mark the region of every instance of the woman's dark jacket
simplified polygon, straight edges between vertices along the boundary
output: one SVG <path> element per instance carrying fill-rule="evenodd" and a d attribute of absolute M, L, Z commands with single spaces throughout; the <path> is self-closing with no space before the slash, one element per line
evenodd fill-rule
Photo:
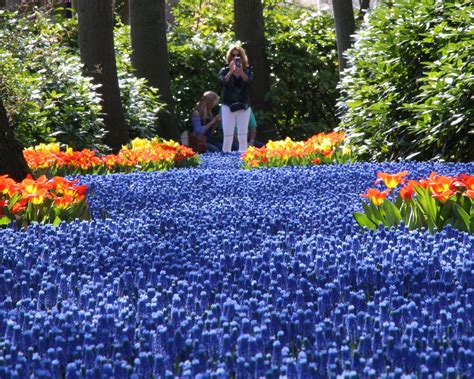
<path fill-rule="evenodd" d="M 225 81 L 225 77 L 228 73 L 230 69 L 228 65 L 221 69 L 219 76 L 220 76 L 221 84 L 223 89 L 222 100 L 222 104 L 229 106 L 234 103 L 238 103 L 239 102 L 245 104 L 246 108 L 250 107 L 250 103 L 248 91 L 249 85 L 253 78 L 253 72 L 250 66 L 245 69 L 244 72 L 248 77 L 248 81 L 244 81 L 241 77 L 237 78 L 236 76 L 232 75 L 228 82 Z"/>

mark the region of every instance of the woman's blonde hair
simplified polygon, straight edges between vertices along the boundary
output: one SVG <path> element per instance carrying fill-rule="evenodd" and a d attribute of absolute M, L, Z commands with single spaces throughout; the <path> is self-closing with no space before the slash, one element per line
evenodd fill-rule
<path fill-rule="evenodd" d="M 211 114 L 212 108 L 214 108 L 218 103 L 220 98 L 219 97 L 215 92 L 211 91 L 208 91 L 204 92 L 201 98 L 197 104 L 196 105 L 195 110 L 199 112 L 200 117 L 204 119 L 209 117 Z"/>
<path fill-rule="evenodd" d="M 248 61 L 248 59 L 245 50 L 239 45 L 235 44 L 235 45 L 230 46 L 226 54 L 226 61 L 229 65 L 233 58 L 232 57 L 232 53 L 235 49 L 239 52 L 241 59 L 242 68 L 244 69 L 248 67 L 249 66 Z"/>

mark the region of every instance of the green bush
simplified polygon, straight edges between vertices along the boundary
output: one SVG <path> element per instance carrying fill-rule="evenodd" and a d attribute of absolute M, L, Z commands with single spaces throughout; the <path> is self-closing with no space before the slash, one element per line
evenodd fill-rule
<path fill-rule="evenodd" d="M 128 126 L 131 139 L 138 138 L 150 138 L 156 135 L 157 131 L 156 129 L 158 117 L 158 113 L 165 104 L 159 101 L 157 89 L 149 85 L 146 79 L 135 77 L 131 61 L 131 50 L 130 27 L 117 22 L 115 29 L 114 38 L 119 84 L 126 125 Z"/>
<path fill-rule="evenodd" d="M 65 19 L 57 15 L 40 10 L 31 14 L 22 15 L 0 11 L 0 94 L 4 99 L 18 137 L 25 146 L 57 141 L 77 149 L 88 148 L 108 150 L 101 142 L 104 133 L 100 97 L 91 79 L 82 75 L 78 39 L 78 30 L 77 19 Z M 119 83 L 125 119 L 131 137 L 148 138 L 156 134 L 155 128 L 158 111 L 162 105 L 158 99 L 157 90 L 149 86 L 146 81 L 135 76 L 131 65 L 129 27 L 118 24 L 115 30 L 115 43 Z"/>
<path fill-rule="evenodd" d="M 271 80 L 271 90 L 268 95 L 273 105 L 273 113 L 271 117 L 277 122 L 275 126 L 280 135 L 301 139 L 320 131 L 331 129 L 336 125 L 335 106 L 338 95 L 336 87 L 338 75 L 333 18 L 327 14 L 291 5 L 284 6 L 273 0 L 264 3 L 264 18 L 268 43 L 267 52 L 272 73 Z M 176 111 L 181 128 L 185 129 L 191 126 L 190 115 L 195 104 L 205 90 L 213 90 L 220 93 L 218 72 L 225 63 L 224 58 L 227 49 L 235 40 L 233 15 L 232 10 L 233 4 L 231 0 L 214 0 L 203 2 L 192 0 L 182 0 L 172 9 L 175 21 L 168 33 L 168 46 L 170 54 L 172 85 L 176 103 Z M 259 120 L 270 115 L 257 114 Z"/>
<path fill-rule="evenodd" d="M 17 135 L 24 146 L 31 146 L 41 143 L 59 141 L 76 149 L 93 146 L 103 148 L 101 140 L 104 132 L 101 113 L 100 98 L 92 81 L 82 75 L 79 55 L 71 54 L 67 46 L 62 45 L 62 37 L 68 34 L 71 25 L 67 23 L 53 23 L 43 12 L 35 12 L 26 17 L 0 10 L 0 92 L 10 116 Z"/>
<path fill-rule="evenodd" d="M 347 131 L 350 142 L 360 146 L 358 156 L 364 159 L 440 159 L 450 161 L 464 160 L 469 161 L 473 159 L 474 107 L 473 95 L 474 83 L 474 46 L 472 42 L 474 37 L 473 19 L 474 3 L 468 0 L 399 0 L 385 2 L 372 12 L 359 33 L 353 50 L 349 52 L 349 68 L 345 71 L 341 86 L 341 127 Z"/>
<path fill-rule="evenodd" d="M 224 65 L 224 55 L 229 42 L 233 39 L 224 39 L 219 35 L 215 33 L 204 35 L 201 33 L 197 33 L 190 39 L 181 45 L 174 42 L 176 38 L 181 38 L 175 30 L 169 33 L 170 42 L 169 47 L 171 76 L 172 78 L 172 90 L 175 101 L 175 109 L 180 129 L 183 130 L 191 128 L 191 116 L 194 106 L 205 91 L 211 90 L 219 94 L 221 92 L 218 75 L 219 71 Z"/>
<path fill-rule="evenodd" d="M 156 128 L 158 117 L 158 113 L 164 105 L 159 99 L 157 89 L 149 85 L 146 79 L 136 77 L 131 62 L 131 49 L 130 26 L 122 24 L 118 18 L 114 30 L 114 42 L 118 77 L 125 122 L 128 128 L 131 139 L 138 138 L 150 138 L 156 135 Z M 62 40 L 71 50 L 74 55 L 80 55 L 78 40 L 78 26 L 76 17 L 70 20 L 60 18 L 61 24 L 70 25 L 68 33 L 64 33 Z"/>
<path fill-rule="evenodd" d="M 235 42 L 235 35 L 229 25 L 233 25 L 233 14 L 225 7 L 230 5 L 228 0 L 220 2 L 214 0 L 211 5 L 193 0 L 181 0 L 173 8 L 174 22 L 167 35 L 172 84 L 172 90 L 175 102 L 175 111 L 178 121 L 181 130 L 191 129 L 191 115 L 195 105 L 205 91 L 210 90 L 220 94 L 220 85 L 218 75 L 219 71 L 225 64 L 224 56 L 228 47 Z"/>
<path fill-rule="evenodd" d="M 296 139 L 305 139 L 319 132 L 332 130 L 337 126 L 336 103 L 339 93 L 336 87 L 339 78 L 337 60 L 336 40 L 332 15 L 294 6 L 266 7 L 265 14 L 266 29 L 269 45 L 267 50 L 272 73 L 270 93 L 268 95 L 272 103 L 279 133 L 283 136 L 290 136 Z"/>

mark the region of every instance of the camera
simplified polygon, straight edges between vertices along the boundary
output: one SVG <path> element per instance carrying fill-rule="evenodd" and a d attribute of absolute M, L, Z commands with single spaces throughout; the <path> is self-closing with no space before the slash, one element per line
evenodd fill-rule
<path fill-rule="evenodd" d="M 236 56 L 235 61 L 236 66 L 240 68 L 241 66 L 241 58 L 239 57 L 237 57 Z"/>

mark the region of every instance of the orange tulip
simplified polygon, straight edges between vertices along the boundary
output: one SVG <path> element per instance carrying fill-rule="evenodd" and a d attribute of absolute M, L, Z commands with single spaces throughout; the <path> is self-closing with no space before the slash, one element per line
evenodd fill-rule
<path fill-rule="evenodd" d="M 21 188 L 22 196 L 29 197 L 31 194 L 34 197 L 39 194 L 39 196 L 43 196 L 51 187 L 51 183 L 49 183 L 47 178 L 44 175 L 39 178 L 35 180 L 29 175 L 20 184 Z"/>
<path fill-rule="evenodd" d="M 66 196 L 59 197 L 55 197 L 54 199 L 54 203 L 57 207 L 61 209 L 65 209 L 69 206 L 74 202 L 74 198 L 70 195 L 64 195 Z"/>
<path fill-rule="evenodd" d="M 13 179 L 9 178 L 8 175 L 2 175 L 4 176 L 0 176 L 0 193 L 1 193 L 5 194 L 10 193 L 11 189 L 16 183 Z"/>
<path fill-rule="evenodd" d="M 474 199 L 474 190 L 468 189 L 470 190 L 466 190 L 463 194 L 463 195 L 472 199 Z"/>
<path fill-rule="evenodd" d="M 420 179 L 419 181 L 411 180 L 408 181 L 408 185 L 413 187 L 417 186 L 415 187 L 427 188 L 429 184 L 429 182 L 428 181 L 424 179 Z"/>
<path fill-rule="evenodd" d="M 432 193 L 436 193 L 437 194 L 446 192 L 450 190 L 453 190 L 454 188 L 455 179 L 452 177 L 444 176 L 440 176 L 433 172 L 432 172 L 428 179 L 428 187 Z"/>
<path fill-rule="evenodd" d="M 386 190 L 382 192 L 378 190 L 373 188 L 369 188 L 367 192 L 367 194 L 361 194 L 360 196 L 367 198 L 368 198 L 373 205 L 380 206 L 383 202 L 383 201 L 387 196 L 389 192 L 390 194 L 390 190 Z"/>
<path fill-rule="evenodd" d="M 377 182 L 382 181 L 383 181 L 387 188 L 392 189 L 396 187 L 401 183 L 406 183 L 404 178 L 407 174 L 408 176 L 408 171 L 404 171 L 395 174 L 391 174 L 380 172 L 377 173 L 378 178 Z"/>
<path fill-rule="evenodd" d="M 454 185 L 457 187 L 463 187 L 467 189 L 468 190 L 474 190 L 474 175 L 472 175 L 460 174 L 458 178 L 455 181 Z"/>
<path fill-rule="evenodd" d="M 48 197 L 48 189 L 46 188 L 40 188 L 34 193 L 30 193 L 26 195 L 26 199 L 31 203 L 36 205 L 41 204 L 43 203 L 45 198 Z"/>
<path fill-rule="evenodd" d="M 21 199 L 21 200 L 15 203 L 11 209 L 11 212 L 14 214 L 18 213 L 22 211 L 26 208 L 27 200 L 28 199 Z"/>
<path fill-rule="evenodd" d="M 456 192 L 455 190 L 449 189 L 448 190 L 441 192 L 433 192 L 431 196 L 436 199 L 444 203 L 452 197 Z"/>
<path fill-rule="evenodd" d="M 410 201 L 413 197 L 414 193 L 414 190 L 412 186 L 410 185 L 406 185 L 400 189 L 400 195 L 402 199 L 406 201 Z"/>

